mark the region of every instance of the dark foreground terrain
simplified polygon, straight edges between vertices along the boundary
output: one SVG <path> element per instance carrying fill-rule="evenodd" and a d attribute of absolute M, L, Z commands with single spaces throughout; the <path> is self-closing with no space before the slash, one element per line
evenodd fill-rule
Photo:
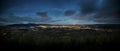
<path fill-rule="evenodd" d="M 35 28 L 37 29 L 26 28 L 6 27 L 1 27 L 0 30 L 0 48 L 1 46 L 0 50 L 4 50 L 2 51 L 9 50 L 13 50 L 20 51 L 25 50 L 29 51 L 27 50 L 38 51 L 48 51 L 52 50 L 59 51 L 70 51 L 70 50 L 74 51 L 78 50 L 78 51 L 82 50 L 87 51 L 95 50 L 93 51 L 102 51 L 107 50 L 105 51 L 112 50 L 119 50 L 120 44 L 120 38 L 119 33 L 120 35 L 119 29 L 108 29 L 96 30 L 92 30 L 76 29 L 47 29 Z"/>

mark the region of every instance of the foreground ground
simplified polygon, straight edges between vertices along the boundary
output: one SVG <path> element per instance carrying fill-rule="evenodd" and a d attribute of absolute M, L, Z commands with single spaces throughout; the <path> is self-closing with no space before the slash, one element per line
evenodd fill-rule
<path fill-rule="evenodd" d="M 2 27 L 0 31 L 0 42 L 1 42 L 0 44 L 2 48 L 0 49 L 6 50 L 6 49 L 9 50 L 7 49 L 13 50 L 17 49 L 22 50 L 22 49 L 29 50 L 38 51 L 36 50 L 43 51 L 47 51 L 54 50 L 58 51 L 71 50 L 75 51 L 76 50 L 88 50 L 86 51 L 92 50 L 99 51 L 108 50 L 112 49 L 115 50 L 119 49 L 120 42 L 119 38 L 120 40 L 119 34 L 119 30 L 107 30 L 109 29 L 105 30 L 86 30 L 76 29 L 78 30 L 72 29 L 38 29 L 40 30 L 34 29 L 36 30 L 30 29 L 18 29 L 4 28 Z M 4 47 L 5 49 L 3 49 Z"/>

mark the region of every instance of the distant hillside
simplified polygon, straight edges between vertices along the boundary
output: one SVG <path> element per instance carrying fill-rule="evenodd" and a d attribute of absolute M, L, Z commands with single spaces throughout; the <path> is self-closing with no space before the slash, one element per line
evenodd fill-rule
<path fill-rule="evenodd" d="M 93 27 L 102 28 L 107 29 L 111 28 L 109 29 L 120 29 L 120 24 L 96 24 L 92 25 L 88 25 L 88 26 Z"/>
<path fill-rule="evenodd" d="M 99 28 L 110 29 L 120 29 L 120 24 L 94 24 L 88 25 L 90 24 L 86 25 L 75 25 L 78 26 L 87 26 L 95 28 Z M 6 25 L 9 27 L 18 27 L 22 26 L 26 27 L 35 26 L 43 25 L 48 26 L 52 26 L 52 24 L 13 24 L 11 25 Z M 55 25 L 58 26 L 62 26 L 60 25 Z M 72 26 L 71 24 L 70 26 Z M 69 26 L 69 25 L 68 24 L 68 26 Z"/>

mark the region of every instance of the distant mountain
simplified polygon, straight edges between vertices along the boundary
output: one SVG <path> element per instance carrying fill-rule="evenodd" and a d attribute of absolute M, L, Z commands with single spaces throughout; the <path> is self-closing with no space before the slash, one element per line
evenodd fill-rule
<path fill-rule="evenodd" d="M 87 26 L 95 28 L 99 28 L 110 29 L 120 29 L 120 24 L 89 24 L 91 25 L 88 24 L 86 25 L 75 25 L 78 26 Z M 26 27 L 35 26 L 44 25 L 48 26 L 52 26 L 54 24 L 34 24 L 28 23 L 30 24 L 18 24 L 6 25 L 9 27 L 18 27 L 22 26 Z M 60 25 L 55 25 L 58 26 L 62 26 Z M 70 24 L 70 26 L 71 26 L 71 25 Z"/>
<path fill-rule="evenodd" d="M 94 25 L 89 25 L 87 26 L 99 28 L 110 29 L 120 29 L 120 24 L 92 24 Z"/>

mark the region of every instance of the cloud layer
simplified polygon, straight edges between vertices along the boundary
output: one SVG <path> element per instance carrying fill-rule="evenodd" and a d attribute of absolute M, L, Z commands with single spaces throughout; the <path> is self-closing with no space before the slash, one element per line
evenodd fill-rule
<path fill-rule="evenodd" d="M 79 22 L 84 21 L 86 21 L 83 23 L 89 23 L 91 20 L 91 22 L 104 23 L 108 24 L 111 23 L 120 23 L 120 9 L 119 4 L 120 6 L 120 0 L 1 0 L 0 3 L 0 24 L 17 23 L 31 22 L 36 23 L 36 22 L 43 23 L 54 23 L 54 22 L 59 24 L 59 22 L 61 23 L 65 23 L 65 20 L 67 20 L 71 22 L 73 22 L 77 20 L 78 21 L 77 23 L 80 24 Z M 15 14 L 10 14 L 13 13 Z M 33 16 L 28 16 L 31 15 Z"/>
<path fill-rule="evenodd" d="M 67 16 L 71 16 L 75 14 L 75 11 L 73 10 L 69 10 L 65 11 L 64 15 Z"/>
<path fill-rule="evenodd" d="M 76 15 L 77 16 L 72 18 L 78 18 L 78 19 L 82 17 L 87 18 L 89 18 L 85 16 L 90 15 L 91 15 L 93 16 L 88 16 L 92 18 L 91 20 L 95 21 L 96 22 L 102 22 L 111 23 L 109 22 L 114 23 L 118 23 L 119 21 L 117 20 L 120 20 L 120 9 L 119 4 L 120 6 L 119 0 L 80 0 L 79 4 L 78 2 L 78 6 L 80 9 L 80 14 Z M 92 15 L 93 13 L 94 15 Z"/>
<path fill-rule="evenodd" d="M 41 17 L 42 21 L 47 21 L 51 20 L 51 17 L 47 15 L 47 12 L 37 12 L 37 15 Z"/>

